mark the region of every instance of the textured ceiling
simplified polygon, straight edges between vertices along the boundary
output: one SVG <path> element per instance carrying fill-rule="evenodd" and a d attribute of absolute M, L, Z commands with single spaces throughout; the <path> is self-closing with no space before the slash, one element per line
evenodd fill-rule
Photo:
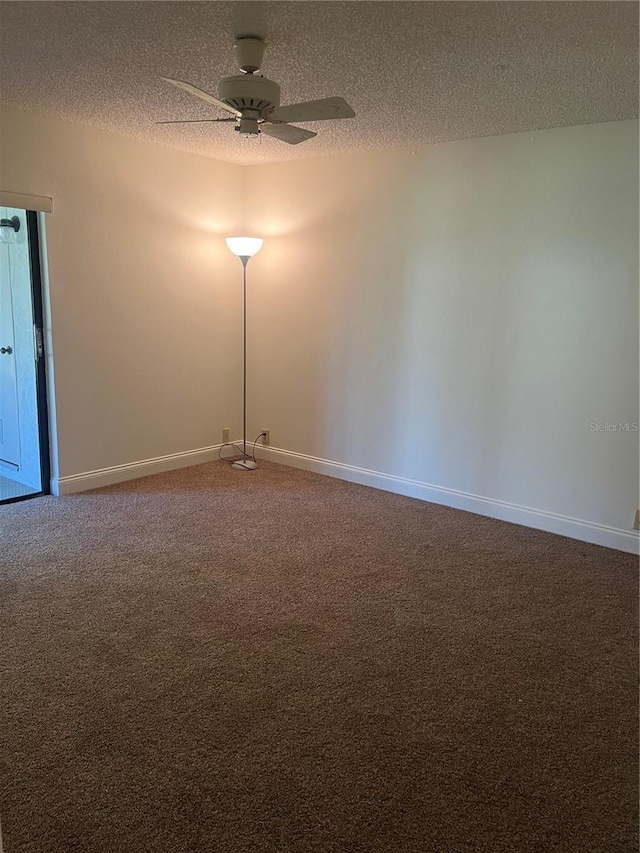
<path fill-rule="evenodd" d="M 0 103 L 87 124 L 227 161 L 254 163 L 386 147 L 406 146 L 552 127 L 632 118 L 638 115 L 638 4 L 625 2 L 364 2 L 183 2 L 0 2 Z M 210 118 L 222 113 L 160 80 L 161 75 L 186 80 L 217 95 L 218 78 L 237 73 L 232 52 L 234 36 L 260 36 L 268 42 L 262 72 L 282 86 L 282 104 L 341 95 L 356 109 L 356 119 L 305 124 L 320 135 L 296 147 L 271 139 L 243 140 L 227 124 L 153 125 L 160 119 Z"/>

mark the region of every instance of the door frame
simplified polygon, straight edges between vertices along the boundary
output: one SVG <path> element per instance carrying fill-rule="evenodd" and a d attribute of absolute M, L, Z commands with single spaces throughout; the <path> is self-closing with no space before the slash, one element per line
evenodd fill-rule
<path fill-rule="evenodd" d="M 37 211 L 26 210 L 28 248 L 29 252 L 32 310 L 34 329 L 34 347 L 37 347 L 37 357 L 35 362 L 38 428 L 39 442 L 41 490 L 17 497 L 8 498 L 0 501 L 0 506 L 44 495 L 50 494 L 50 452 L 46 362 L 44 323 L 44 308 L 40 237 Z"/>
<path fill-rule="evenodd" d="M 36 378 L 41 477 L 41 494 L 50 494 L 50 452 L 48 399 L 46 369 L 46 343 L 44 325 L 43 289 L 41 261 L 41 247 L 37 211 L 28 210 L 26 214 L 27 218 L 27 229 L 31 270 L 31 287 L 32 291 L 34 330 L 37 338 L 38 354 L 36 365 Z"/>

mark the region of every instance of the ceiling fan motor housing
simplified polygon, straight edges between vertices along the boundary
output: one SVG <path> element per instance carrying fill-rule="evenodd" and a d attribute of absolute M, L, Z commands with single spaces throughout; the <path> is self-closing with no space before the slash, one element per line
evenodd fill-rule
<path fill-rule="evenodd" d="M 257 110 L 262 116 L 280 105 L 280 88 L 278 84 L 266 78 L 247 74 L 242 74 L 222 79 L 219 85 L 219 98 L 240 111 L 249 110 Z"/>

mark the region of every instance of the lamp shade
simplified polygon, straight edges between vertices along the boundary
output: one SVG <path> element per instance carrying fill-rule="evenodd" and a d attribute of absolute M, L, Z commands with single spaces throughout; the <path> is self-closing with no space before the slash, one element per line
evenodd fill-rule
<path fill-rule="evenodd" d="M 251 257 L 259 251 L 263 244 L 263 238 L 247 237 L 225 237 L 227 246 L 231 252 L 240 257 Z"/>

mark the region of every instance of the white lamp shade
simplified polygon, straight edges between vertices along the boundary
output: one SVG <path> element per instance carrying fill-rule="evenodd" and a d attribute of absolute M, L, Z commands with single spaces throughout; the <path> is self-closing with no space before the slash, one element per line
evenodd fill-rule
<path fill-rule="evenodd" d="M 227 246 L 231 252 L 240 257 L 252 257 L 259 251 L 263 244 L 263 238 L 247 237 L 225 237 Z"/>

